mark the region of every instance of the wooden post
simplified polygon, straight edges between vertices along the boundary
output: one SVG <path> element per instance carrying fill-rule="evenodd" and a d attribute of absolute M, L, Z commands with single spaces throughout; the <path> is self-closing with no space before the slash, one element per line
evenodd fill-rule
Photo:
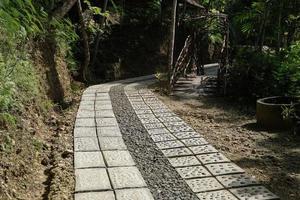
<path fill-rule="evenodd" d="M 169 70 L 168 74 L 170 87 L 169 88 L 170 91 L 172 87 L 171 82 L 171 78 L 173 69 L 174 55 L 175 36 L 176 30 L 176 22 L 177 4 L 177 0 L 173 0 L 172 13 L 172 19 L 170 29 L 170 39 L 169 54 L 168 61 L 169 67 L 168 65 Z"/>

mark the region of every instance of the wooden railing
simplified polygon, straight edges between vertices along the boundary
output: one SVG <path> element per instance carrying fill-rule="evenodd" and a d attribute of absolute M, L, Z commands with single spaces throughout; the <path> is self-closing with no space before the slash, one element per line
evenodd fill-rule
<path fill-rule="evenodd" d="M 192 52 L 192 38 L 190 35 L 186 38 L 184 46 L 181 51 L 179 56 L 171 72 L 170 83 L 171 88 L 172 90 L 179 77 L 185 73 L 190 64 L 192 56 L 190 55 L 192 55 L 191 50 Z"/>

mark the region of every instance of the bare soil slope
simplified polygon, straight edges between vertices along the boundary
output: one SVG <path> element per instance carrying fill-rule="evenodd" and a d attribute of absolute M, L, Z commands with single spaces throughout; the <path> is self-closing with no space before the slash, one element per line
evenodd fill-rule
<path fill-rule="evenodd" d="M 81 92 L 83 86 L 72 81 L 66 64 L 63 57 L 57 53 L 49 43 L 44 43 L 33 47 L 32 55 L 36 71 L 36 75 L 39 81 L 39 95 L 36 97 L 27 97 L 30 99 L 18 112 L 13 113 L 17 120 L 15 127 L 11 126 L 0 126 L 0 200 L 17 199 L 32 200 L 49 199 L 66 200 L 73 199 L 74 183 L 73 160 L 73 127 Z M 76 90 L 72 89 L 76 86 Z"/>

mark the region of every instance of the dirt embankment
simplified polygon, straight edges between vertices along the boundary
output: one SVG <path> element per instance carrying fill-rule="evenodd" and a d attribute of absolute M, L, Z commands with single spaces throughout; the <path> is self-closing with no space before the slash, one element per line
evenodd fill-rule
<path fill-rule="evenodd" d="M 80 94 L 83 86 L 72 81 L 63 58 L 57 53 L 49 43 L 44 43 L 34 47 L 32 53 L 38 79 L 39 79 L 40 97 L 29 97 L 31 100 L 21 107 L 23 109 L 13 114 L 17 120 L 16 127 L 0 127 L 0 199 L 23 199 L 30 200 L 49 199 L 66 200 L 73 199 L 74 184 L 73 161 L 73 126 L 80 98 Z"/>
<path fill-rule="evenodd" d="M 246 106 L 236 102 L 214 97 L 207 98 L 203 97 L 196 99 L 189 99 L 189 100 L 163 96 L 158 95 L 160 99 L 184 120 L 200 133 L 211 143 L 221 151 L 229 158 L 240 166 L 245 169 L 248 174 L 253 176 L 264 184 L 272 191 L 282 198 L 282 200 L 300 200 L 300 135 L 294 135 L 288 132 L 273 132 L 264 130 L 257 127 L 255 123 L 254 111 L 250 109 L 246 109 Z"/>

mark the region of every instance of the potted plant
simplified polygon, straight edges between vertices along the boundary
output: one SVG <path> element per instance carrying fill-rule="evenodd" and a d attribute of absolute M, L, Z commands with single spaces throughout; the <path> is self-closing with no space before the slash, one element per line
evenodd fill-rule
<path fill-rule="evenodd" d="M 296 113 L 296 106 L 298 109 L 299 103 L 299 98 L 295 97 L 289 97 L 278 96 L 274 97 L 269 97 L 257 100 L 256 114 L 257 122 L 260 125 L 267 128 L 272 129 L 290 129 L 294 127 L 295 126 L 295 122 L 297 118 Z"/>

